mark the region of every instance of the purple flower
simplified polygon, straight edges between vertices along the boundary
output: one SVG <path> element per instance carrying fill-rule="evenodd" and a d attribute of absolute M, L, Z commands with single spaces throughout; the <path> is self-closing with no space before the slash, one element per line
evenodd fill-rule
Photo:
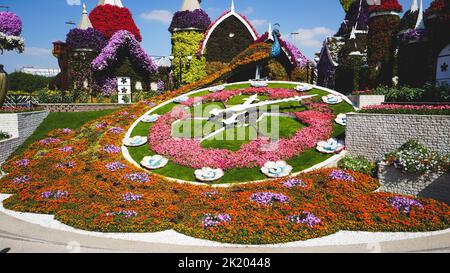
<path fill-rule="evenodd" d="M 150 179 L 147 173 L 143 172 L 139 172 L 141 173 L 133 173 L 125 175 L 125 178 L 130 180 L 134 182 L 146 183 L 149 182 Z"/>
<path fill-rule="evenodd" d="M 354 177 L 341 170 L 333 170 L 330 175 L 330 177 L 334 180 L 342 180 L 346 182 L 355 182 L 355 181 Z"/>
<path fill-rule="evenodd" d="M 107 213 L 107 216 L 116 216 L 114 215 L 122 216 L 126 218 L 130 218 L 135 217 L 139 214 L 136 211 L 132 210 L 123 210 L 119 211 L 110 213 Z"/>
<path fill-rule="evenodd" d="M 101 32 L 91 28 L 85 30 L 76 28 L 69 31 L 67 35 L 66 42 L 68 46 L 72 49 L 91 49 L 98 52 L 102 50 L 107 44 L 107 40 Z"/>
<path fill-rule="evenodd" d="M 172 20 L 171 24 L 168 31 L 172 32 L 177 29 L 183 29 L 194 28 L 199 30 L 204 31 L 211 25 L 211 21 L 207 13 L 200 9 L 192 11 L 180 11 L 175 13 Z"/>
<path fill-rule="evenodd" d="M 49 139 L 44 139 L 38 142 L 41 143 L 39 144 L 46 145 L 55 144 L 60 142 L 62 140 L 55 138 L 47 138 Z"/>
<path fill-rule="evenodd" d="M 308 227 L 312 227 L 320 223 L 322 221 L 312 213 L 310 212 L 303 212 L 302 214 L 289 216 L 286 218 L 290 221 L 296 224 L 304 224 L 310 226 Z"/>
<path fill-rule="evenodd" d="M 108 125 L 108 123 L 106 122 L 102 122 L 95 125 L 97 126 L 94 126 L 98 129 L 102 129 L 107 127 Z"/>
<path fill-rule="evenodd" d="M 121 148 L 114 145 L 107 145 L 105 146 L 104 146 L 102 150 L 107 153 L 110 154 L 118 154 L 121 150 Z"/>
<path fill-rule="evenodd" d="M 280 43 L 286 50 L 291 59 L 292 62 L 295 63 L 298 68 L 302 68 L 306 66 L 309 61 L 297 47 L 297 46 L 290 42 L 287 42 L 281 39 L 280 38 Z"/>
<path fill-rule="evenodd" d="M 120 127 L 113 127 L 108 131 L 112 132 L 112 133 L 117 135 L 122 133 L 123 131 L 124 130 Z"/>
<path fill-rule="evenodd" d="M 127 45 L 131 57 L 130 61 L 132 61 L 134 65 L 138 67 L 148 74 L 156 72 L 158 67 L 153 61 L 145 52 L 140 45 L 133 34 L 125 30 L 120 30 L 115 33 L 111 38 L 108 43 L 103 49 L 99 55 L 92 61 L 92 65 L 93 69 L 97 72 L 106 71 L 112 67 L 116 63 L 118 59 L 118 54 L 120 54 L 120 49 Z M 111 78 L 103 80 L 104 84 L 112 85 Z M 108 80 L 108 83 L 104 82 Z M 115 79 L 112 80 L 116 81 Z"/>
<path fill-rule="evenodd" d="M 20 18 L 15 14 L 11 12 L 6 12 L 2 11 L 1 13 L 0 11 L 0 32 L 5 34 L 9 36 L 20 36 L 20 35 L 22 31 L 22 22 Z"/>
<path fill-rule="evenodd" d="M 29 176 L 25 175 L 26 176 L 17 177 L 13 179 L 13 183 L 18 184 L 22 184 L 27 183 L 31 181 L 31 178 Z"/>
<path fill-rule="evenodd" d="M 283 186 L 290 189 L 296 187 L 307 188 L 308 185 L 303 181 L 301 180 L 296 179 L 292 179 L 287 181 L 286 181 L 282 183 Z"/>
<path fill-rule="evenodd" d="M 57 149 L 61 152 L 66 153 L 72 153 L 73 151 L 73 147 L 69 146 L 67 146 Z"/>
<path fill-rule="evenodd" d="M 286 196 L 282 194 L 273 193 L 269 192 L 260 192 L 254 194 L 250 197 L 250 201 L 258 203 L 262 205 L 268 206 L 272 206 L 275 202 L 280 203 L 284 203 L 282 204 L 289 202 L 289 198 Z"/>
<path fill-rule="evenodd" d="M 112 172 L 117 172 L 115 171 L 121 170 L 126 168 L 126 165 L 120 162 L 112 162 L 107 164 L 106 163 L 105 168 L 108 170 Z"/>
<path fill-rule="evenodd" d="M 401 36 L 401 40 L 404 42 L 412 41 L 416 41 L 420 40 L 423 36 L 424 35 L 424 31 L 423 30 L 411 29 L 407 29 Z"/>
<path fill-rule="evenodd" d="M 41 193 L 41 198 L 44 199 L 60 199 L 64 197 L 69 195 L 68 191 L 63 191 L 60 190 L 56 191 L 46 191 Z"/>
<path fill-rule="evenodd" d="M 62 129 L 62 132 L 66 134 L 68 134 L 72 133 L 72 130 L 67 128 L 63 128 L 65 129 Z"/>
<path fill-rule="evenodd" d="M 56 168 L 63 169 L 70 169 L 74 168 L 76 164 L 72 161 L 67 161 L 69 162 L 61 163 L 57 164 L 56 167 Z"/>
<path fill-rule="evenodd" d="M 126 202 L 132 202 L 141 200 L 143 197 L 143 195 L 141 194 L 126 193 L 122 195 L 122 200 Z"/>
<path fill-rule="evenodd" d="M 27 167 L 29 165 L 30 161 L 29 159 L 23 159 L 16 161 L 16 165 L 20 167 Z"/>
<path fill-rule="evenodd" d="M 412 208 L 413 207 L 417 207 L 421 209 L 424 209 L 423 205 L 419 202 L 413 199 L 407 198 L 408 197 L 395 196 L 397 197 L 392 197 L 388 198 L 388 203 L 399 211 L 408 215 Z"/>
<path fill-rule="evenodd" d="M 206 214 L 203 218 L 202 222 L 203 226 L 207 228 L 211 227 L 215 227 L 221 224 L 226 223 L 231 221 L 233 219 L 227 214 L 217 214 L 219 215 Z"/>
<path fill-rule="evenodd" d="M 211 198 L 217 195 L 219 195 L 219 191 L 215 190 L 213 191 L 205 192 L 204 195 L 209 198 Z"/>

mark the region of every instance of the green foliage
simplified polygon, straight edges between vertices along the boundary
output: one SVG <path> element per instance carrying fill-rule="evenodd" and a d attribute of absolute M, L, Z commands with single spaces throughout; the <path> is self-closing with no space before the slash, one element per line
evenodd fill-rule
<path fill-rule="evenodd" d="M 11 135 L 10 134 L 6 132 L 0 131 L 0 141 L 3 140 L 11 138 Z"/>
<path fill-rule="evenodd" d="M 406 143 L 398 150 L 393 153 L 388 155 L 386 159 L 387 163 L 392 165 L 396 168 L 404 172 L 415 174 L 422 174 L 432 172 L 436 172 L 448 169 L 448 157 L 442 156 L 435 152 L 432 152 L 419 142 L 415 140 L 411 140 Z"/>
<path fill-rule="evenodd" d="M 206 59 L 203 57 L 198 57 L 197 55 L 198 47 L 204 36 L 203 33 L 196 31 L 182 31 L 173 33 L 172 38 L 172 53 L 175 58 L 173 61 L 173 66 L 174 78 L 176 82 L 179 82 L 180 76 L 180 58 L 183 64 L 182 69 L 182 84 L 191 83 L 198 81 L 206 76 L 206 70 L 205 72 L 206 63 Z M 193 58 L 189 63 L 187 56 L 192 56 Z"/>
<path fill-rule="evenodd" d="M 353 157 L 354 156 L 350 156 L 343 158 L 338 164 L 339 168 L 343 169 L 344 170 L 350 170 L 366 174 L 371 175 L 375 178 L 377 171 L 377 166 L 375 162 L 372 162 L 365 158 L 361 156 Z"/>
<path fill-rule="evenodd" d="M 388 102 L 450 102 L 450 87 L 446 86 L 434 85 L 429 83 L 421 88 L 412 88 L 407 86 L 403 86 L 398 88 L 394 87 L 389 87 L 381 86 L 376 88 L 373 93 L 377 95 L 385 95 Z"/>
<path fill-rule="evenodd" d="M 47 88 L 50 82 L 54 78 L 45 77 L 43 76 L 33 75 L 21 72 L 13 72 L 8 76 L 9 84 L 9 91 L 24 91 L 30 93 L 40 89 Z"/>
<path fill-rule="evenodd" d="M 35 93 L 39 102 L 42 103 L 70 103 L 74 102 L 72 95 L 67 95 L 63 96 L 62 92 L 46 89 L 41 89 Z"/>
<path fill-rule="evenodd" d="M 273 80 L 285 81 L 289 80 L 289 76 L 288 73 L 285 68 L 281 63 L 276 60 L 272 59 L 273 60 L 270 60 L 267 66 L 268 74 L 270 79 Z"/>

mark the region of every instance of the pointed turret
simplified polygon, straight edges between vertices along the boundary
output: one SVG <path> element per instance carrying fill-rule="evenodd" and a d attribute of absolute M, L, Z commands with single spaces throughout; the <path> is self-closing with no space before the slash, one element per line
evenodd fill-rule
<path fill-rule="evenodd" d="M 232 0 L 231 5 L 231 11 L 234 12 L 235 12 L 235 5 L 234 0 Z"/>
<path fill-rule="evenodd" d="M 89 18 L 87 10 L 86 4 L 83 4 L 83 8 L 82 15 L 81 19 L 77 27 L 78 29 L 85 30 L 89 28 L 93 28 L 93 26 Z"/>
<path fill-rule="evenodd" d="M 418 7 L 417 0 L 413 0 L 411 6 L 409 10 L 412 12 L 414 12 L 418 11 L 419 8 Z"/>
<path fill-rule="evenodd" d="M 197 0 L 184 0 L 181 7 L 180 11 L 193 11 L 199 9 L 201 9 L 200 4 L 201 1 Z"/>
<path fill-rule="evenodd" d="M 425 29 L 424 20 L 423 4 L 423 0 L 420 0 L 420 7 L 418 13 L 417 21 L 415 27 L 415 29 L 421 29 L 421 30 Z"/>
<path fill-rule="evenodd" d="M 99 0 L 98 6 L 99 5 L 105 5 L 107 4 L 120 7 L 123 7 L 122 1 L 120 0 Z"/>

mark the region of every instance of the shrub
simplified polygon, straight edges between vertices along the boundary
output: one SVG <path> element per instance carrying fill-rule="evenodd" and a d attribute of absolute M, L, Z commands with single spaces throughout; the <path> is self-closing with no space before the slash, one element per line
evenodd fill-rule
<path fill-rule="evenodd" d="M 376 105 L 365 107 L 359 112 L 363 113 L 386 114 L 399 114 L 422 115 L 450 115 L 450 105 L 442 106 L 433 106 L 425 105 L 421 106 L 409 105 L 404 105 L 386 104 L 384 105 Z"/>
<path fill-rule="evenodd" d="M 353 157 L 354 156 L 350 156 L 343 158 L 338 164 L 339 168 L 343 169 L 344 170 L 349 170 L 358 172 L 370 175 L 374 177 L 376 176 L 377 168 L 377 166 L 375 162 L 370 161 L 367 159 L 361 156 Z"/>
<path fill-rule="evenodd" d="M 426 91 L 425 89 L 421 88 L 413 88 L 405 86 L 398 89 L 393 87 L 388 87 L 380 86 L 382 87 L 378 87 L 374 90 L 374 94 L 379 95 L 385 95 L 387 101 L 404 102 L 411 102 L 420 101 L 421 99 L 424 95 Z"/>
<path fill-rule="evenodd" d="M 43 76 L 33 75 L 21 72 L 13 72 L 8 76 L 9 84 L 9 89 L 12 91 L 24 91 L 30 93 L 40 89 L 47 88 L 50 82 L 54 78 L 45 77 Z"/>
<path fill-rule="evenodd" d="M 40 103 L 72 103 L 73 99 L 71 95 L 69 95 L 63 96 L 61 92 L 47 89 L 40 89 L 36 94 L 37 98 Z"/>
<path fill-rule="evenodd" d="M 398 150 L 391 154 L 387 155 L 386 160 L 387 163 L 394 166 L 403 172 L 414 174 L 423 174 L 431 172 L 436 172 L 448 169 L 448 157 L 444 157 L 435 152 L 430 151 L 422 144 L 415 140 L 411 140 L 406 143 Z"/>

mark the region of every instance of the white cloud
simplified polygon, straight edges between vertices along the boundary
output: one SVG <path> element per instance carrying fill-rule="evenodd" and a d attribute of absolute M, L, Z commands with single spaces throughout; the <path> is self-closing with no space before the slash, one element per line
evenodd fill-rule
<path fill-rule="evenodd" d="M 66 3 L 71 6 L 76 5 L 81 5 L 81 0 L 66 0 Z"/>
<path fill-rule="evenodd" d="M 264 26 L 268 26 L 269 25 L 269 21 L 265 19 L 253 19 L 255 20 L 251 20 L 251 24 L 256 27 Z"/>
<path fill-rule="evenodd" d="M 319 48 L 322 46 L 324 38 L 331 35 L 334 33 L 333 30 L 329 29 L 325 27 L 314 27 L 316 28 L 307 29 L 301 28 L 293 32 L 298 33 L 298 35 L 293 35 L 293 40 L 298 46 L 314 48 Z"/>
<path fill-rule="evenodd" d="M 250 14 L 252 14 L 254 12 L 254 8 L 252 7 L 247 7 L 244 11 L 243 13 L 247 15 Z"/>
<path fill-rule="evenodd" d="M 26 47 L 24 52 L 23 53 L 24 55 L 31 56 L 47 56 L 52 55 L 52 53 L 51 49 L 34 47 Z"/>
<path fill-rule="evenodd" d="M 146 12 L 141 14 L 141 18 L 148 20 L 161 22 L 165 24 L 170 24 L 171 21 L 173 16 L 173 13 L 167 10 L 151 10 L 153 11 Z"/>

